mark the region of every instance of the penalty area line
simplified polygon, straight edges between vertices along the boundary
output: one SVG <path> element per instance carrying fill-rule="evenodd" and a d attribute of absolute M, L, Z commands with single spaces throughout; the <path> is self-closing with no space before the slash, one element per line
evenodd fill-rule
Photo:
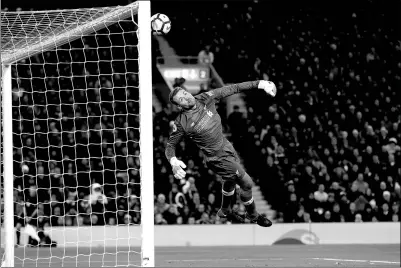
<path fill-rule="evenodd" d="M 387 261 L 369 260 L 358 260 L 346 259 L 328 258 L 309 258 L 315 260 L 331 261 L 348 262 L 352 262 L 369 263 L 386 264 L 400 264 L 400 262 L 391 261 Z"/>

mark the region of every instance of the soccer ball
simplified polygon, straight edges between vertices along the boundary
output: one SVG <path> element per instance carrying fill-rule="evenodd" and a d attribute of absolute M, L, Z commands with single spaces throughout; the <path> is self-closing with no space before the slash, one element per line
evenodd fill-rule
<path fill-rule="evenodd" d="M 169 18 L 165 15 L 160 13 L 156 13 L 151 17 L 151 21 L 152 33 L 156 35 L 161 35 L 166 34 L 170 31 L 171 27 L 171 22 Z"/>

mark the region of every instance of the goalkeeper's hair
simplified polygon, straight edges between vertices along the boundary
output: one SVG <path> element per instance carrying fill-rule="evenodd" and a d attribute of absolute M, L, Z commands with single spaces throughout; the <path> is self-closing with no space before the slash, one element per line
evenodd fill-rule
<path fill-rule="evenodd" d="M 186 90 L 180 87 L 175 87 L 174 90 L 171 91 L 169 95 L 169 100 L 172 104 L 177 105 L 179 104 L 175 101 L 174 100 L 175 95 L 181 90 Z"/>

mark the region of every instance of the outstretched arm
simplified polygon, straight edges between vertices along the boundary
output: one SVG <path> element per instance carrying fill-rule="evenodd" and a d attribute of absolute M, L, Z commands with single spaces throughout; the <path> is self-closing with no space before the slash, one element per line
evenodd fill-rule
<path fill-rule="evenodd" d="M 170 135 L 165 151 L 166 158 L 167 158 L 172 167 L 173 173 L 175 178 L 179 179 L 183 179 L 187 173 L 182 169 L 187 167 L 186 166 L 182 161 L 181 161 L 176 158 L 175 153 L 176 145 L 180 142 L 184 135 L 184 131 L 183 127 L 179 124 L 174 124 L 172 133 Z"/>
<path fill-rule="evenodd" d="M 262 89 L 266 91 L 266 93 L 267 93 L 274 97 L 276 93 L 276 88 L 273 82 L 262 80 L 258 80 L 256 81 L 244 82 L 242 83 L 234 84 L 215 89 L 206 93 L 207 94 L 217 100 L 239 93 L 249 91 L 247 90 Z"/>
<path fill-rule="evenodd" d="M 176 122 L 173 126 L 173 129 L 169 137 L 165 151 L 165 155 L 168 161 L 171 162 L 171 160 L 174 156 L 175 157 L 176 146 L 181 140 L 184 136 L 184 130 L 181 124 L 176 124 Z"/>

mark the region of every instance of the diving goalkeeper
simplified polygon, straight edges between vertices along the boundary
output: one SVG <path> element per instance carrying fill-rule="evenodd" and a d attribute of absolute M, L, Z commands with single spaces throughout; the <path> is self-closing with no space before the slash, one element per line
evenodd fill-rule
<path fill-rule="evenodd" d="M 277 89 L 273 82 L 261 80 L 230 85 L 197 95 L 195 97 L 181 87 L 176 87 L 170 94 L 169 98 L 171 103 L 177 106 L 180 112 L 176 119 L 166 147 L 165 154 L 171 165 L 174 177 L 178 179 L 183 179 L 187 173 L 185 171 L 186 165 L 180 160 L 176 158 L 175 151 L 176 146 L 186 134 L 205 154 L 207 166 L 217 174 L 221 176 L 223 180 L 222 193 L 223 195 L 221 207 L 217 215 L 232 222 L 244 223 L 245 219 L 232 210 L 232 200 L 235 195 L 235 187 L 237 183 L 241 187 L 240 197 L 246 209 L 246 217 L 252 222 L 264 227 L 269 227 L 273 224 L 268 218 L 256 212 L 255 203 L 252 194 L 252 190 L 253 182 L 251 178 L 244 170 L 241 165 L 237 154 L 231 143 L 224 137 L 222 129 L 221 119 L 216 110 L 215 102 L 223 98 L 234 94 L 256 89 L 264 90 L 268 94 L 275 97 Z"/>

